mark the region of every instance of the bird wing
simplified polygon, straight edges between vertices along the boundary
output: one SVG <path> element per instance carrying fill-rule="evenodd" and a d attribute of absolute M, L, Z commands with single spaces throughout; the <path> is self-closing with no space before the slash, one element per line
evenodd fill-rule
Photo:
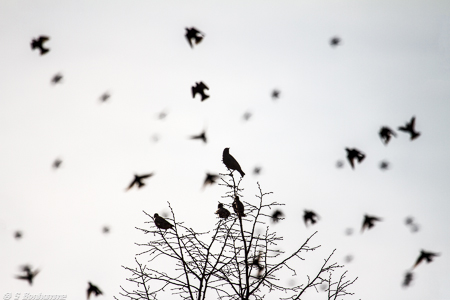
<path fill-rule="evenodd" d="M 411 127 L 412 130 L 414 128 L 415 124 L 415 117 L 414 115 L 411 119 L 410 124 L 409 122 L 409 126 Z"/>
<path fill-rule="evenodd" d="M 126 190 L 128 190 L 132 188 L 137 181 L 136 178 L 134 179 L 133 180 L 127 188 Z"/>
<path fill-rule="evenodd" d="M 194 99 L 195 97 L 195 96 L 197 93 L 197 86 L 193 86 L 192 88 L 191 86 L 192 96 Z"/>
<path fill-rule="evenodd" d="M 209 90 L 209 88 L 202 82 L 200 82 L 199 85 L 201 88 Z"/>
<path fill-rule="evenodd" d="M 143 179 L 148 178 L 154 175 L 152 174 L 154 173 L 150 173 L 148 174 L 147 174 L 139 176 L 140 179 Z"/>

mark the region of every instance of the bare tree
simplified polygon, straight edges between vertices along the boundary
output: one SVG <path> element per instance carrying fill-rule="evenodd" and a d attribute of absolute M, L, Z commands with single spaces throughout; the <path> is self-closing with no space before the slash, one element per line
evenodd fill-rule
<path fill-rule="evenodd" d="M 295 251 L 288 255 L 275 247 L 282 239 L 266 225 L 266 221 L 271 219 L 270 211 L 273 207 L 284 205 L 276 202 L 265 203 L 263 199 L 272 193 L 263 193 L 258 182 L 259 192 L 256 196 L 259 201 L 256 205 L 243 201 L 246 216 L 236 213 L 225 219 L 219 219 L 212 231 L 199 233 L 176 220 L 174 212 L 169 202 L 171 217 L 166 219 L 175 226 L 167 230 L 158 228 L 154 223 L 154 217 L 144 212 L 151 220 L 147 222 L 150 229 L 136 228 L 152 237 L 147 243 L 137 245 L 144 248 L 137 256 L 146 257 L 147 264 L 140 262 L 135 257 L 137 268 L 123 267 L 132 274 L 127 280 L 137 284 L 137 289 L 130 291 L 122 287 L 120 295 L 130 299 L 156 299 L 160 293 L 169 293 L 179 295 L 182 299 L 201 300 L 216 298 L 221 300 L 236 299 L 244 300 L 255 299 L 263 299 L 267 293 L 281 291 L 284 296 L 279 299 L 301 299 L 305 292 L 313 288 L 317 291 L 319 286 L 325 286 L 325 297 L 329 300 L 352 294 L 345 289 L 358 279 L 349 280 L 345 278 L 347 271 L 343 272 L 337 281 L 332 278 L 334 272 L 344 267 L 330 262 L 334 251 L 326 258 L 314 276 L 305 275 L 304 279 L 306 282 L 292 286 L 286 286 L 280 283 L 280 278 L 288 271 L 294 276 L 299 276 L 293 267 L 294 263 L 305 261 L 304 255 L 319 248 L 320 246 L 309 246 L 310 241 L 317 232 L 308 237 Z M 242 177 L 237 182 L 232 173 L 220 174 L 222 179 L 221 185 L 229 189 L 222 198 L 241 199 L 243 190 L 239 187 Z M 165 271 L 154 268 L 156 261 L 164 262 Z M 262 234 L 257 229 L 262 226 L 266 226 Z M 232 204 L 224 204 L 225 207 L 231 208 Z"/>

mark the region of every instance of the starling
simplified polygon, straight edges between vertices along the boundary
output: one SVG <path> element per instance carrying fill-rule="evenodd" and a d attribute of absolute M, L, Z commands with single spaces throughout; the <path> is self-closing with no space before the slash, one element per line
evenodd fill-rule
<path fill-rule="evenodd" d="M 203 141 L 205 143 L 207 143 L 206 133 L 205 130 L 203 132 L 198 135 L 191 136 L 191 139 L 199 139 Z"/>
<path fill-rule="evenodd" d="M 374 222 L 377 221 L 381 221 L 381 219 L 377 217 L 373 216 L 364 215 L 364 218 L 361 232 L 363 232 L 367 227 L 367 229 L 371 229 L 374 225 Z"/>
<path fill-rule="evenodd" d="M 330 45 L 333 47 L 339 46 L 341 43 L 341 39 L 338 37 L 334 37 L 330 39 Z"/>
<path fill-rule="evenodd" d="M 104 226 L 102 230 L 104 234 L 108 234 L 110 232 L 110 228 L 108 226 Z"/>
<path fill-rule="evenodd" d="M 305 225 L 308 226 L 308 222 L 309 220 L 311 224 L 314 224 L 318 221 L 315 219 L 319 217 L 318 216 L 315 212 L 306 210 L 304 210 L 304 214 L 303 217 Z"/>
<path fill-rule="evenodd" d="M 413 140 L 420 136 L 420 132 L 417 132 L 415 129 L 415 116 L 413 116 L 410 122 L 405 124 L 405 126 L 398 127 L 398 130 L 409 133 L 410 135 L 410 139 Z"/>
<path fill-rule="evenodd" d="M 214 213 L 217 214 L 218 214 L 220 218 L 226 219 L 230 216 L 230 212 L 225 208 L 224 208 L 222 203 L 219 203 L 218 206 L 218 208 L 216 212 Z"/>
<path fill-rule="evenodd" d="M 154 221 L 156 226 L 161 229 L 165 229 L 165 230 L 169 229 L 173 227 L 173 225 L 163 218 L 161 217 L 156 213 L 154 215 Z"/>
<path fill-rule="evenodd" d="M 230 154 L 229 153 L 229 148 L 225 148 L 223 151 L 223 155 L 222 160 L 226 167 L 230 170 L 237 170 L 240 174 L 242 178 L 245 174 L 242 170 L 239 164 L 234 157 Z"/>
<path fill-rule="evenodd" d="M 147 174 L 139 176 L 140 175 L 135 174 L 133 180 L 126 190 L 128 190 L 132 188 L 136 183 L 139 189 L 140 188 L 146 184 L 143 181 L 142 183 L 142 179 L 148 178 L 154 175 L 153 173 L 149 173 L 151 174 Z"/>
<path fill-rule="evenodd" d="M 52 166 L 54 169 L 58 169 L 61 165 L 62 164 L 62 160 L 58 158 L 59 159 L 55 159 L 55 160 L 52 165 Z"/>
<path fill-rule="evenodd" d="M 189 28 L 185 28 L 186 30 L 185 37 L 186 37 L 191 48 L 193 48 L 193 42 L 195 42 L 195 44 L 199 44 L 202 40 L 204 38 L 204 34 L 195 28 L 193 27 Z"/>
<path fill-rule="evenodd" d="M 201 101 L 203 101 L 210 97 L 210 96 L 205 94 L 205 89 L 208 90 L 210 89 L 201 81 L 200 82 L 196 82 L 196 85 L 191 87 L 192 95 L 193 99 L 198 94 L 202 95 L 201 96 Z"/>
<path fill-rule="evenodd" d="M 43 44 L 50 39 L 49 37 L 45 36 L 40 36 L 36 39 L 33 39 L 31 43 L 31 46 L 32 50 L 36 49 L 36 48 L 40 50 L 40 55 L 43 55 L 50 51 L 50 49 L 44 48 Z"/>
<path fill-rule="evenodd" d="M 261 172 L 261 167 L 258 167 L 258 166 L 254 168 L 253 171 L 254 176 L 255 175 L 259 175 Z"/>
<path fill-rule="evenodd" d="M 276 89 L 274 90 L 273 90 L 271 95 L 272 99 L 273 100 L 277 100 L 280 96 L 280 91 Z"/>
<path fill-rule="evenodd" d="M 21 239 L 22 237 L 22 232 L 20 231 L 16 231 L 14 234 L 14 238 L 17 239 Z"/>
<path fill-rule="evenodd" d="M 440 255 L 437 253 L 427 252 L 421 249 L 420 254 L 413 267 L 413 268 L 417 267 L 424 259 L 428 263 L 432 262 L 434 257 Z"/>
<path fill-rule="evenodd" d="M 232 206 L 235 212 L 238 216 L 239 218 L 247 216 L 246 215 L 244 212 L 244 206 L 241 201 L 240 201 L 238 196 L 235 196 L 234 201 L 233 200 Z"/>
<path fill-rule="evenodd" d="M 106 92 L 102 94 L 99 99 L 100 99 L 101 102 L 105 102 L 112 96 L 107 92 Z"/>
<path fill-rule="evenodd" d="M 90 282 L 88 282 L 89 286 L 87 290 L 87 299 L 89 300 L 91 293 L 94 293 L 95 297 L 96 296 L 102 295 L 102 291 L 96 286 L 94 285 Z"/>
<path fill-rule="evenodd" d="M 277 223 L 280 219 L 281 218 L 284 216 L 283 212 L 279 210 L 275 210 L 271 217 L 273 223 Z"/>
<path fill-rule="evenodd" d="M 56 84 L 60 83 L 63 78 L 63 75 L 60 73 L 58 73 L 52 77 L 51 82 L 51 83 L 55 85 Z"/>
<path fill-rule="evenodd" d="M 396 137 L 396 133 L 391 129 L 388 127 L 382 127 L 379 132 L 379 135 L 383 143 L 386 145 L 388 144 L 392 136 Z"/>
<path fill-rule="evenodd" d="M 353 149 L 345 148 L 345 149 L 347 152 L 347 158 L 353 170 L 354 168 L 354 159 L 357 159 L 358 163 L 360 163 L 364 160 L 365 156 L 365 154 L 354 148 Z"/>
<path fill-rule="evenodd" d="M 16 276 L 17 279 L 26 280 L 28 281 L 31 286 L 33 281 L 33 280 L 35 276 L 39 273 L 39 270 L 31 271 L 31 267 L 27 265 L 26 265 L 22 267 L 22 271 L 26 273 L 25 275 L 20 276 Z"/>
<path fill-rule="evenodd" d="M 384 171 L 384 170 L 388 170 L 390 166 L 390 163 L 386 161 L 381 161 L 379 165 L 380 169 Z"/>
<path fill-rule="evenodd" d="M 210 185 L 214 184 L 216 180 L 217 180 L 219 176 L 215 174 L 208 173 L 207 172 L 206 177 L 204 181 L 203 187 L 207 186 L 205 185 Z"/>

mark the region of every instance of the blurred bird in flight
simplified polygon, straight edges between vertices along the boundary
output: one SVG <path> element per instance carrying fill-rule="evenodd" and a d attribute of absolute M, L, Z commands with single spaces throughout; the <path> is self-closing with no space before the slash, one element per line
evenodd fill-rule
<path fill-rule="evenodd" d="M 63 78 L 63 75 L 61 73 L 57 73 L 59 74 L 54 75 L 51 80 L 51 83 L 55 85 L 59 83 L 60 83 Z"/>
<path fill-rule="evenodd" d="M 208 173 L 207 172 L 206 177 L 204 181 L 203 188 L 207 186 L 207 185 L 211 185 L 214 184 L 219 177 L 219 176 L 215 174 Z"/>
<path fill-rule="evenodd" d="M 272 100 L 276 100 L 279 99 L 280 95 L 280 91 L 276 89 L 275 88 L 272 92 L 271 96 L 272 98 Z"/>
<path fill-rule="evenodd" d="M 353 170 L 354 168 L 354 160 L 357 159 L 358 163 L 360 163 L 364 160 L 365 156 L 365 154 L 364 154 L 355 148 L 351 149 L 347 148 L 344 149 L 347 151 L 347 158 Z"/>
<path fill-rule="evenodd" d="M 398 130 L 405 132 L 410 134 L 410 139 L 413 140 L 420 136 L 420 132 L 417 132 L 415 129 L 415 116 L 413 116 L 409 123 L 406 123 L 405 126 L 398 127 Z"/>
<path fill-rule="evenodd" d="M 189 28 L 185 28 L 186 30 L 185 36 L 191 48 L 193 48 L 193 41 L 195 44 L 199 44 L 202 40 L 204 38 L 204 34 L 195 28 L 193 27 Z"/>
<path fill-rule="evenodd" d="M 154 175 L 154 173 L 149 173 L 151 174 L 140 175 L 140 176 L 136 174 L 135 173 L 133 181 L 130 184 L 126 190 L 132 189 L 131 188 L 135 185 L 137 185 L 138 188 L 140 188 L 146 184 L 142 181 L 142 180 L 150 177 Z"/>
<path fill-rule="evenodd" d="M 205 143 L 207 143 L 206 131 L 204 129 L 199 135 L 195 135 L 190 137 L 190 139 L 199 139 L 203 141 Z"/>
<path fill-rule="evenodd" d="M 334 37 L 330 39 L 330 45 L 333 47 L 339 46 L 341 43 L 341 39 L 338 37 Z"/>
<path fill-rule="evenodd" d="M 236 160 L 229 152 L 229 148 L 225 148 L 223 151 L 223 155 L 222 160 L 226 167 L 230 170 L 237 170 L 240 174 L 242 178 L 245 174 L 242 170 L 239 164 Z"/>
<path fill-rule="evenodd" d="M 87 290 L 87 299 L 89 300 L 90 298 L 90 296 L 93 292 L 95 296 L 98 296 L 103 294 L 101 290 L 96 286 L 94 285 L 90 282 L 88 282 L 89 286 Z"/>
<path fill-rule="evenodd" d="M 396 137 L 396 133 L 391 129 L 388 127 L 383 126 L 380 130 L 379 133 L 379 135 L 383 143 L 386 145 L 388 144 L 392 136 Z"/>
<path fill-rule="evenodd" d="M 100 97 L 100 101 L 102 102 L 106 102 L 111 96 L 108 92 L 103 93 Z"/>
<path fill-rule="evenodd" d="M 39 273 L 39 270 L 31 271 L 31 267 L 27 265 L 26 265 L 22 267 L 22 271 L 26 273 L 25 275 L 17 276 L 15 277 L 18 279 L 29 281 L 27 282 L 31 285 L 32 285 L 34 277 Z"/>
<path fill-rule="evenodd" d="M 31 46 L 32 50 L 39 49 L 40 51 L 40 55 L 43 55 L 49 52 L 51 50 L 47 48 L 45 48 L 43 44 L 50 39 L 49 37 L 45 36 L 40 36 L 36 39 L 33 39 L 31 43 Z"/>
<path fill-rule="evenodd" d="M 414 268 L 418 266 L 421 262 L 425 260 L 428 263 L 432 262 L 434 257 L 441 255 L 438 253 L 429 252 L 422 250 L 421 249 L 420 254 L 415 263 L 413 267 Z"/>
<path fill-rule="evenodd" d="M 58 158 L 53 162 L 52 166 L 54 169 L 58 169 L 61 165 L 62 164 L 62 160 Z"/>
<path fill-rule="evenodd" d="M 275 210 L 271 217 L 273 223 L 277 223 L 280 219 L 281 218 L 284 216 L 283 212 L 277 209 L 278 210 Z"/>
<path fill-rule="evenodd" d="M 361 232 L 363 232 L 367 227 L 367 229 L 371 229 L 374 225 L 374 222 L 377 221 L 381 221 L 381 219 L 377 217 L 373 216 L 370 216 L 366 214 L 365 216 L 364 214 L 364 218 Z"/>
<path fill-rule="evenodd" d="M 384 171 L 389 169 L 390 167 L 390 163 L 386 161 L 381 161 L 379 165 L 380 169 Z"/>
<path fill-rule="evenodd" d="M 306 210 L 304 210 L 304 214 L 303 217 L 305 225 L 308 226 L 308 220 L 311 224 L 315 224 L 317 222 L 316 218 L 318 218 L 318 216 L 315 212 Z"/>
<path fill-rule="evenodd" d="M 202 95 L 201 96 L 201 101 L 203 101 L 209 98 L 210 96 L 205 94 L 205 89 L 208 90 L 210 89 L 201 81 L 200 82 L 196 82 L 196 85 L 191 87 L 192 95 L 193 99 L 198 94 Z"/>

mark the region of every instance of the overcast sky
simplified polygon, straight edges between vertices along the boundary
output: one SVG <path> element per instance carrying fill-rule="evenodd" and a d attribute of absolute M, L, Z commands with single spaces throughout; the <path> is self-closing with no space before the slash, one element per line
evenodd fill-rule
<path fill-rule="evenodd" d="M 346 265 L 350 277 L 360 277 L 350 290 L 357 293 L 348 299 L 449 299 L 450 207 L 450 2 L 445 0 L 343 1 L 63 1 L 5 0 L 0 2 L 0 202 L 0 297 L 6 293 L 65 294 L 70 299 L 84 299 L 89 280 L 104 291 L 103 300 L 118 296 L 120 285 L 128 286 L 122 265 L 134 267 L 134 255 L 141 250 L 133 244 L 149 238 L 134 229 L 149 221 L 142 212 L 166 214 L 169 200 L 179 221 L 200 231 L 211 230 L 217 220 L 214 212 L 227 189 L 216 184 L 201 190 L 205 174 L 227 171 L 221 161 L 223 148 L 228 147 L 247 175 L 243 178 L 244 200 L 256 204 L 257 181 L 265 192 L 274 192 L 266 200 L 284 203 L 285 220 L 270 227 L 286 240 L 280 247 L 287 251 L 296 248 L 317 229 L 312 245 L 323 245 L 307 262 L 311 269 L 336 248 L 335 261 Z M 401 286 L 406 271 L 412 267 L 421 249 L 441 253 L 432 263 L 419 265 L 414 271 L 414 280 L 408 289 Z M 15 277 L 24 263 L 40 269 L 32 287 Z M 360 149 L 367 156 L 353 171 L 346 160 L 345 147 Z M 186 27 L 194 26 L 206 35 L 202 42 L 191 49 L 184 36 Z M 412 142 L 407 134 L 396 130 L 415 116 L 420 137 Z M 209 100 L 191 97 L 191 85 L 202 80 L 209 88 Z M 155 172 L 143 188 L 124 191 L 135 175 Z M 45 44 L 51 51 L 42 56 L 29 43 L 42 34 L 51 37 Z M 383 218 L 373 228 L 360 234 L 364 213 Z M 321 217 L 318 223 L 307 228 L 302 219 L 304 209 L 313 210 Z M 398 132 L 386 147 L 377 133 L 385 125 Z M 421 228 L 414 234 L 404 223 L 410 215 Z M 207 144 L 188 138 L 206 129 Z M 51 79 L 57 73 L 64 75 L 60 84 L 51 85 Z M 332 48 L 328 41 L 337 35 L 343 42 Z M 380 170 L 379 163 L 384 160 L 390 163 L 389 170 Z M 98 99 L 105 91 L 112 96 L 104 103 Z M 270 98 L 274 88 L 281 92 L 278 100 Z M 63 160 L 59 169 L 51 168 L 56 158 Z M 20 240 L 13 237 L 18 229 L 24 234 Z M 312 299 L 324 299 L 324 294 L 311 294 Z M 252 174 L 257 165 L 263 169 L 259 175 Z M 109 234 L 102 234 L 102 226 L 110 226 Z M 252 114 L 247 122 L 242 117 L 247 111 Z M 336 161 L 344 161 L 343 168 L 336 168 Z M 162 120 L 157 117 L 162 111 L 168 115 Z M 347 255 L 354 257 L 350 263 L 344 262 Z M 307 276 L 299 270 L 299 281 Z M 159 299 L 174 299 L 170 294 Z M 345 235 L 350 227 L 353 235 Z"/>

